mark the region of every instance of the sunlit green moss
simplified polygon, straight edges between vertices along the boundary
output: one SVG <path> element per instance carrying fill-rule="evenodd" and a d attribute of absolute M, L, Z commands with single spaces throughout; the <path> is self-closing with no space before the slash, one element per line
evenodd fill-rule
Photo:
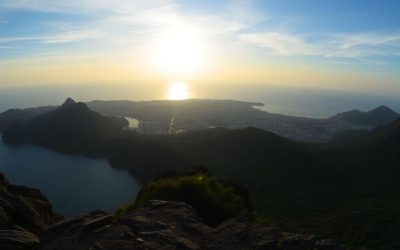
<path fill-rule="evenodd" d="M 241 197 L 235 193 L 232 187 L 220 181 L 215 177 L 203 174 L 195 174 L 197 175 L 180 176 L 161 179 L 152 182 L 145 186 L 135 202 L 116 211 L 114 216 L 119 217 L 138 207 L 143 206 L 148 200 L 159 199 L 157 200 L 183 201 L 191 205 L 196 208 L 201 218 L 208 224 L 214 226 L 225 220 L 235 217 L 250 218 L 252 213 L 245 206 Z"/>

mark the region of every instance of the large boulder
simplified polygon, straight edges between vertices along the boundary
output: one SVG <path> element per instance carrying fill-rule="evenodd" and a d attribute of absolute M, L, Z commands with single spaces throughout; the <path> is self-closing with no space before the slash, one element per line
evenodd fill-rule
<path fill-rule="evenodd" d="M 46 227 L 63 218 L 52 210 L 52 206 L 48 200 L 38 189 L 22 186 L 10 184 L 2 173 L 0 173 L 0 229 L 14 229 L 16 226 L 21 227 L 34 233 L 37 233 Z"/>
<path fill-rule="evenodd" d="M 0 249 L 4 250 L 11 249 L 13 250 L 38 249 L 40 244 L 37 234 L 49 226 L 62 219 L 62 216 L 54 212 L 51 205 L 48 200 L 38 189 L 22 186 L 10 184 L 1 171 L 0 173 Z"/>

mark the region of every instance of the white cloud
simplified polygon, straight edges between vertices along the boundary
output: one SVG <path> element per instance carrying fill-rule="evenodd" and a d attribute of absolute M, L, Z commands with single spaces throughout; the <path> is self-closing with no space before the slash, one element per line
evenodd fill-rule
<path fill-rule="evenodd" d="M 389 35 L 385 34 L 363 33 L 357 33 L 359 34 L 355 34 L 339 35 L 337 36 L 339 40 L 339 48 L 342 49 L 346 49 L 359 46 L 371 46 L 392 45 L 399 44 L 400 40 L 400 34 Z"/>
<path fill-rule="evenodd" d="M 99 35 L 94 32 L 86 31 L 71 31 L 69 32 L 62 33 L 46 36 L 35 36 L 13 37 L 6 37 L 0 38 L 0 44 L 5 44 L 19 42 L 29 42 L 34 41 L 44 43 L 60 43 L 75 42 L 87 39 L 95 38 Z"/>
<path fill-rule="evenodd" d="M 55 35 L 48 37 L 43 37 L 45 38 L 41 42 L 48 43 L 60 43 L 75 42 L 83 40 L 91 39 L 95 38 L 99 36 L 99 33 L 92 31 L 72 31 L 68 32 Z"/>
<path fill-rule="evenodd" d="M 273 32 L 265 32 L 261 33 L 255 33 L 243 34 L 239 36 L 239 39 L 245 42 L 257 45 L 261 47 L 267 48 L 280 54 L 319 54 L 315 47 L 308 43 L 300 37 L 285 33 Z"/>
<path fill-rule="evenodd" d="M 260 33 L 251 33 L 239 35 L 239 39 L 246 43 L 269 49 L 269 50 L 278 54 L 291 55 L 323 56 L 329 58 L 339 57 L 344 58 L 359 58 L 375 56 L 390 56 L 397 55 L 400 50 L 400 33 L 390 34 L 372 33 L 340 34 L 315 34 L 311 37 L 306 35 L 298 35 L 281 32 L 262 32 Z"/>

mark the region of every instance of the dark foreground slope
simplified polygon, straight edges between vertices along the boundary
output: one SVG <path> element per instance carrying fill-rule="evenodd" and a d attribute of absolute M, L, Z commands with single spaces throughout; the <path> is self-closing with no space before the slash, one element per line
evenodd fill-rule
<path fill-rule="evenodd" d="M 400 174 L 399 168 L 400 162 L 400 120 L 396 120 L 390 126 L 374 130 L 371 134 L 357 136 L 351 143 L 331 145 L 325 144 L 311 144 L 295 142 L 259 129 L 250 128 L 238 130 L 222 129 L 213 129 L 189 132 L 179 135 L 143 135 L 128 131 L 113 133 L 106 137 L 84 136 L 73 134 L 68 126 L 57 132 L 65 141 L 54 139 L 54 144 L 41 144 L 60 151 L 96 155 L 108 158 L 114 165 L 129 170 L 132 175 L 144 183 L 154 178 L 163 170 L 189 167 L 198 164 L 207 165 L 219 178 L 236 180 L 248 188 L 252 200 L 257 211 L 267 216 L 269 220 L 285 230 L 315 233 L 339 239 L 343 242 L 358 247 L 366 246 L 375 249 L 400 249 L 400 224 L 396 222 L 400 215 L 400 185 L 398 181 Z M 25 131 L 35 131 L 28 123 Z M 3 136 L 8 136 L 7 130 Z"/>
<path fill-rule="evenodd" d="M 334 236 L 356 247 L 366 246 L 372 249 L 398 249 L 400 245 L 399 239 L 400 227 L 396 221 L 400 216 L 400 186 L 399 181 L 400 175 L 400 118 L 388 126 L 375 130 L 371 133 L 345 145 L 330 145 L 302 144 L 287 140 L 261 130 L 251 129 L 224 131 L 200 131 L 170 138 L 162 142 L 186 156 L 190 156 L 193 161 L 205 163 L 217 176 L 234 179 L 244 184 L 249 190 L 256 209 L 266 215 L 281 227 L 292 230 L 298 230 Z"/>
<path fill-rule="evenodd" d="M 208 227 L 198 216 L 194 208 L 182 202 L 151 200 L 144 206 L 113 222 L 110 215 L 99 212 L 75 218 L 73 221 L 61 222 L 61 226 L 50 228 L 42 238 L 43 249 L 73 249 L 77 250 L 96 249 L 167 249 L 197 250 L 204 249 L 216 250 L 225 249 L 270 249 L 278 250 L 282 249 L 305 250 L 341 250 L 345 248 L 333 240 L 318 240 L 315 236 L 283 232 L 270 226 L 254 225 L 234 219 L 224 222 L 215 228 Z"/>
<path fill-rule="evenodd" d="M 283 232 L 270 226 L 257 225 L 235 219 L 227 220 L 215 228 L 206 225 L 198 215 L 196 209 L 182 202 L 151 200 L 134 210 L 117 219 L 100 210 L 70 218 L 64 220 L 52 211 L 51 206 L 45 197 L 37 189 L 9 184 L 0 172 L 0 250 L 27 250 L 42 249 L 73 250 L 101 249 L 105 250 L 128 249 L 185 249 L 189 250 L 202 249 L 267 249 L 322 250 L 342 250 L 346 248 L 333 240 L 321 240 L 312 235 L 296 234 Z"/>

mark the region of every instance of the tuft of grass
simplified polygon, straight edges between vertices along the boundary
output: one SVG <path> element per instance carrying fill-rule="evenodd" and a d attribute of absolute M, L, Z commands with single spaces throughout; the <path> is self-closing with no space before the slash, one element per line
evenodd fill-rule
<path fill-rule="evenodd" d="M 155 199 L 173 201 L 182 201 L 194 207 L 205 223 L 211 226 L 215 226 L 230 218 L 237 218 L 249 219 L 253 216 L 253 212 L 245 206 L 244 202 L 239 194 L 235 193 L 234 188 L 213 176 L 206 174 L 193 174 L 191 175 L 175 176 L 159 179 L 148 184 L 143 188 L 134 202 L 115 211 L 114 217 L 118 219 L 133 210 L 146 204 L 147 201 Z"/>

